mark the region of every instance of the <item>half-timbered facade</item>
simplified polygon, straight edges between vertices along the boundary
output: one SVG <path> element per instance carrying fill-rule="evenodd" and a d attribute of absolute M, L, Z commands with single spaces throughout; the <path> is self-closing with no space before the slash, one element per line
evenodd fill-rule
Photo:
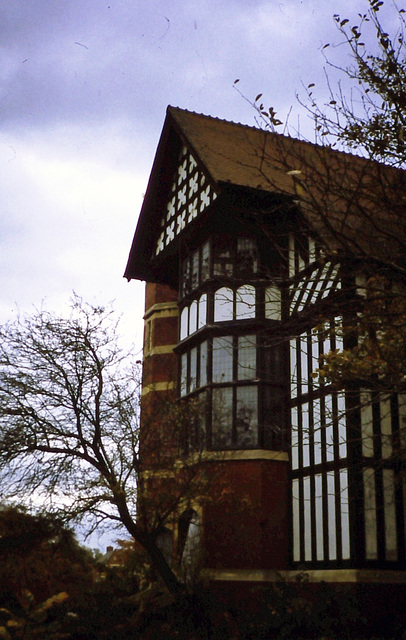
<path fill-rule="evenodd" d="M 346 231 L 339 205 L 326 226 L 317 219 L 317 208 L 306 208 L 300 176 L 306 171 L 299 165 L 304 156 L 345 175 L 365 161 L 329 151 L 322 158 L 317 147 L 262 131 L 169 107 L 125 273 L 127 279 L 138 278 L 147 281 L 142 422 L 156 403 L 157 394 L 173 394 L 173 399 L 193 399 L 200 410 L 189 426 L 184 453 L 172 450 L 174 458 L 198 451 L 206 474 L 221 469 L 222 497 L 202 504 L 189 503 L 172 518 L 166 532 L 174 563 L 192 555 L 199 558 L 200 568 L 211 580 L 248 582 L 274 580 L 276 570 L 292 577 L 298 568 L 307 570 L 311 580 L 348 582 L 379 579 L 390 583 L 401 580 L 405 566 L 406 487 L 402 467 L 406 397 L 355 386 L 337 391 L 316 376 L 321 357 L 352 339 L 340 329 L 363 295 L 361 247 L 366 241 L 353 219 Z M 353 256 L 340 250 L 340 235 L 348 237 L 354 248 Z M 377 245 L 377 259 L 388 250 Z"/>

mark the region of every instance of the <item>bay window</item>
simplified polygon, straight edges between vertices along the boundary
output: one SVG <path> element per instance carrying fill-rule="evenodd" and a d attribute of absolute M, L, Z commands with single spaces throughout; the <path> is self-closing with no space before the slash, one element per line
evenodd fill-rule
<path fill-rule="evenodd" d="M 218 236 L 210 239 L 184 257 L 181 267 L 180 298 L 180 343 L 177 349 L 180 359 L 180 396 L 197 398 L 201 404 L 199 411 L 199 432 L 203 433 L 206 446 L 217 449 L 281 448 L 285 423 L 285 381 L 281 353 L 284 348 L 280 341 L 272 346 L 266 337 L 266 327 L 274 327 L 281 319 L 282 294 L 280 289 L 268 279 L 261 277 L 261 265 L 255 240 L 251 238 L 233 238 Z"/>

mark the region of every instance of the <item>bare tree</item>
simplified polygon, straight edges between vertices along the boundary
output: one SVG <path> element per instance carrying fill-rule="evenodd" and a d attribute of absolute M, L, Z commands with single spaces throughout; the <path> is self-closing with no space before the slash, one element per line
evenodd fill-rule
<path fill-rule="evenodd" d="M 316 133 L 319 140 L 325 137 L 333 145 L 343 146 L 369 157 L 397 167 L 404 167 L 406 159 L 406 140 L 405 136 L 406 118 L 406 77 L 405 10 L 399 7 L 396 1 L 367 0 L 368 10 L 357 14 L 355 20 L 334 15 L 334 19 L 347 50 L 351 53 L 352 64 L 345 67 L 338 66 L 332 60 L 333 56 L 326 58 L 327 69 L 335 69 L 351 84 L 345 91 L 340 82 L 335 86 L 328 79 L 329 101 L 321 107 L 314 96 L 315 86 L 312 82 L 307 88 L 308 100 L 304 103 L 314 120 Z M 328 53 L 330 44 L 325 44 L 322 50 Z"/>
<path fill-rule="evenodd" d="M 64 318 L 42 310 L 0 328 L 0 453 L 1 499 L 57 513 L 67 521 L 84 521 L 91 528 L 107 522 L 122 526 L 148 554 L 155 568 L 171 592 L 178 592 L 183 588 L 159 547 L 157 537 L 181 502 L 186 503 L 202 489 L 196 464 L 184 464 L 180 473 L 173 473 L 173 457 L 161 456 L 162 443 L 153 438 L 155 471 L 164 469 L 173 476 L 168 490 L 163 484 L 154 491 L 149 491 L 147 505 L 137 489 L 147 482 L 139 455 L 139 412 L 141 380 L 139 366 L 118 347 L 117 325 L 112 311 L 86 304 L 78 297 L 73 298 L 70 317 Z M 166 438 L 171 431 L 172 448 L 179 446 L 181 425 L 185 418 L 180 407 L 171 410 L 173 400 L 169 397 L 165 406 L 157 407 L 155 420 L 165 412 Z"/>

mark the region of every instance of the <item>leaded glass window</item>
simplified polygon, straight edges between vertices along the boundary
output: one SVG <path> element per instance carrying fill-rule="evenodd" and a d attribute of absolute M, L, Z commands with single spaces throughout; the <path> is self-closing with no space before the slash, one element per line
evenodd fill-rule
<path fill-rule="evenodd" d="M 182 397 L 206 391 L 205 410 L 208 416 L 206 439 L 208 446 L 215 448 L 255 448 L 260 446 L 280 448 L 285 424 L 284 416 L 281 379 L 276 385 L 271 383 L 264 363 L 268 357 L 264 358 L 264 354 L 269 350 L 265 347 L 261 348 L 257 334 L 230 336 L 215 336 L 192 347 L 181 355 L 181 369 L 180 390 Z M 257 375 L 261 369 L 262 377 Z"/>
<path fill-rule="evenodd" d="M 342 347 L 338 320 L 318 330 L 307 330 L 291 340 L 291 445 L 292 493 L 293 561 L 299 563 L 342 563 L 348 561 L 351 553 L 350 538 L 347 446 L 347 427 L 345 394 L 326 388 L 313 376 L 320 364 L 320 358 L 331 350 Z"/>
<path fill-rule="evenodd" d="M 180 395 L 195 397 L 205 393 L 204 438 L 208 446 L 214 448 L 247 448 L 264 447 L 281 449 L 284 438 L 286 420 L 285 375 L 281 355 L 281 343 L 271 349 L 264 336 L 257 332 L 258 327 L 262 333 L 265 322 L 273 326 L 282 319 L 282 294 L 280 288 L 260 276 L 260 259 L 255 238 L 220 235 L 203 241 L 199 247 L 191 249 L 183 258 L 180 270 Z M 237 327 L 245 328 L 238 332 Z"/>

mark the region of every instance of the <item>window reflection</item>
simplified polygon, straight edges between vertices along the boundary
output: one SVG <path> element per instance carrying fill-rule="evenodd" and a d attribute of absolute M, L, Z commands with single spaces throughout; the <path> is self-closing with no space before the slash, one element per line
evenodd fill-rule
<path fill-rule="evenodd" d="M 199 300 L 198 307 L 198 329 L 202 328 L 207 322 L 207 294 L 203 294 L 200 298 Z"/>
<path fill-rule="evenodd" d="M 236 435 L 237 445 L 242 448 L 249 448 L 257 445 L 257 425 L 258 421 L 257 406 L 257 395 L 258 391 L 256 386 L 245 386 L 241 387 L 237 387 L 236 418 Z"/>
<path fill-rule="evenodd" d="M 256 313 L 255 304 L 256 297 L 255 292 L 255 287 L 252 285 L 244 285 L 237 289 L 236 296 L 236 319 L 240 319 L 255 318 Z"/>
<path fill-rule="evenodd" d="M 189 311 L 189 334 L 190 334 L 194 333 L 197 329 L 197 316 L 198 308 L 197 301 L 195 300 L 191 303 Z"/>
<path fill-rule="evenodd" d="M 238 339 L 238 365 L 237 376 L 238 380 L 244 380 L 256 378 L 256 356 L 257 352 L 256 341 L 256 336 L 240 336 Z"/>
<path fill-rule="evenodd" d="M 237 239 L 236 264 L 236 271 L 240 276 L 244 276 L 254 274 L 258 272 L 258 252 L 256 242 L 250 238 L 240 238 Z"/>
<path fill-rule="evenodd" d="M 229 387 L 213 389 L 212 396 L 212 442 L 213 446 L 219 448 L 223 447 L 226 448 L 232 446 L 232 404 L 233 390 Z"/>
<path fill-rule="evenodd" d="M 227 287 L 223 287 L 216 291 L 214 297 L 214 321 L 217 322 L 225 321 L 229 321 L 233 320 L 233 290 Z"/>
<path fill-rule="evenodd" d="M 280 321 L 281 319 L 281 290 L 276 287 L 267 287 L 265 290 L 265 317 L 268 319 Z"/>
<path fill-rule="evenodd" d="M 186 338 L 188 334 L 188 315 L 189 315 L 187 306 L 182 311 L 181 315 L 180 332 L 180 338 L 181 340 Z"/>
<path fill-rule="evenodd" d="M 213 338 L 213 353 L 212 357 L 213 377 L 213 382 L 219 383 L 232 381 L 233 377 L 233 345 L 231 337 L 221 337 L 219 338 Z"/>

